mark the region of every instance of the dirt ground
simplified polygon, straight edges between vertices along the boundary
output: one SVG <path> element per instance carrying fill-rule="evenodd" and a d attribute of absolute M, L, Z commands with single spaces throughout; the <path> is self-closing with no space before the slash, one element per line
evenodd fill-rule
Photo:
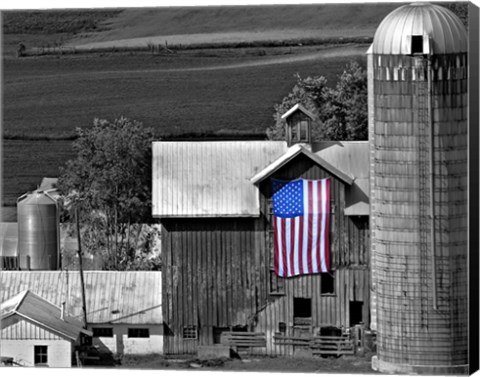
<path fill-rule="evenodd" d="M 184 371 L 188 370 L 209 371 L 218 371 L 267 372 L 312 373 L 368 374 L 376 373 L 371 369 L 371 358 L 374 354 L 369 354 L 361 357 L 349 356 L 322 358 L 323 357 L 303 358 L 279 357 L 251 356 L 242 356 L 241 358 L 206 360 L 199 360 L 194 357 L 174 357 L 176 358 L 157 356 L 131 357 L 123 359 L 120 368 L 135 369 L 148 369 L 177 370 Z"/>

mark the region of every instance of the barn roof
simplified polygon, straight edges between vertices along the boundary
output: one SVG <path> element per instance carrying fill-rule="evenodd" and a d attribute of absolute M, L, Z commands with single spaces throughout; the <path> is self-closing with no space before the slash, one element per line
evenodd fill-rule
<path fill-rule="evenodd" d="M 153 174 L 152 213 L 154 217 L 215 217 L 219 216 L 244 217 L 260 216 L 258 188 L 251 184 L 249 178 L 283 154 L 286 150 L 286 143 L 282 141 L 275 142 L 269 141 L 224 141 L 220 142 L 153 142 Z"/>
<path fill-rule="evenodd" d="M 252 183 L 257 184 L 269 177 L 276 171 L 287 164 L 296 157 L 301 154 L 302 154 L 308 157 L 317 164 L 340 179 L 341 180 L 350 185 L 353 181 L 353 177 L 345 173 L 337 168 L 315 153 L 310 151 L 300 144 L 296 144 L 289 148 L 286 153 L 270 164 L 250 179 Z"/>
<path fill-rule="evenodd" d="M 347 216 L 369 216 L 369 201 L 370 189 L 369 170 L 370 166 L 369 157 L 369 146 L 368 141 L 328 141 L 313 144 L 312 149 L 314 153 L 322 158 L 336 168 L 353 176 L 354 178 L 352 185 L 347 188 L 345 214 Z"/>
<path fill-rule="evenodd" d="M 75 341 L 78 337 L 80 332 L 84 332 L 91 335 L 89 331 L 83 329 L 81 322 L 65 314 L 63 320 L 61 317 L 61 308 L 55 305 L 29 290 L 25 290 L 10 298 L 2 302 L 0 307 L 1 321 L 13 315 L 17 315 L 52 332 L 57 334 L 62 337 Z"/>
<path fill-rule="evenodd" d="M 84 271 L 87 307 L 87 319 L 89 324 L 111 323 L 128 324 L 163 324 L 161 309 L 161 272 L 151 271 Z M 0 276 L 0 297 L 2 301 L 16 294 L 21 291 L 28 290 L 41 296 L 55 305 L 60 306 L 62 302 L 66 301 L 66 311 L 78 320 L 83 319 L 80 279 L 79 271 L 1 271 Z"/>
<path fill-rule="evenodd" d="M 313 144 L 310 150 L 298 144 L 288 148 L 284 141 L 239 141 L 235 142 L 153 142 L 153 216 L 162 218 L 169 217 L 227 217 L 256 216 L 260 214 L 258 188 L 256 184 L 266 178 L 301 154 L 306 156 L 326 170 L 347 184 L 347 207 L 362 201 L 364 205 L 352 207 L 349 213 L 353 215 L 365 215 L 368 208 L 369 184 L 369 152 L 368 142 L 322 142 Z"/>

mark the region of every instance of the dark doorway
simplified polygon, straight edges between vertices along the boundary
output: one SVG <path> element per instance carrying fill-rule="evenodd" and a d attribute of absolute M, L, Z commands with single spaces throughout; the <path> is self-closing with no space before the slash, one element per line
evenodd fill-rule
<path fill-rule="evenodd" d="M 350 316 L 350 325 L 351 327 L 361 323 L 363 323 L 363 302 L 361 301 L 350 301 L 350 312 L 349 310 Z"/>

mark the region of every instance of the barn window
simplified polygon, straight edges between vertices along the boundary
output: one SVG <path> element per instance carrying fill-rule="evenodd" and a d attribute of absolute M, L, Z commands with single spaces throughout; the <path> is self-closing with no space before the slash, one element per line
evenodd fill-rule
<path fill-rule="evenodd" d="M 284 279 L 280 277 L 277 276 L 274 270 L 270 270 L 270 295 L 284 295 L 285 293 Z"/>
<path fill-rule="evenodd" d="M 294 321 L 294 325 L 311 325 L 312 317 L 312 309 L 311 298 L 294 298 L 293 307 Z"/>
<path fill-rule="evenodd" d="M 308 132 L 309 128 L 309 124 L 307 120 L 303 120 L 305 121 L 301 121 L 298 125 L 299 129 L 299 141 L 302 142 L 307 142 L 309 141 Z"/>
<path fill-rule="evenodd" d="M 94 327 L 93 329 L 92 327 L 93 337 L 113 337 L 113 328 L 109 327 Z"/>
<path fill-rule="evenodd" d="M 42 345 L 35 345 L 34 348 L 34 364 L 37 365 L 44 365 L 48 364 L 48 346 Z"/>
<path fill-rule="evenodd" d="M 198 338 L 197 331 L 197 327 L 195 326 L 184 326 L 183 329 L 182 335 L 183 339 L 196 339 Z"/>
<path fill-rule="evenodd" d="M 286 333 L 286 327 L 287 327 L 285 322 L 279 322 L 278 325 L 278 331 L 281 333 Z"/>
<path fill-rule="evenodd" d="M 335 281 L 333 273 L 322 273 L 320 274 L 321 278 L 321 292 L 320 292 L 323 296 L 323 294 L 327 295 L 336 293 L 335 292 Z"/>
<path fill-rule="evenodd" d="M 414 54 L 423 54 L 423 36 L 421 35 L 412 35 L 411 38 L 411 53 Z"/>
<path fill-rule="evenodd" d="M 148 338 L 150 337 L 149 330 L 148 328 L 128 328 L 128 338 Z"/>

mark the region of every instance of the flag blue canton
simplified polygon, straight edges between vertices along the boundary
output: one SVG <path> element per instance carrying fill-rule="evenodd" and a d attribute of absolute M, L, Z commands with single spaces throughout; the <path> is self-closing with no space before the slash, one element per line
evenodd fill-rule
<path fill-rule="evenodd" d="M 286 218 L 290 218 L 304 215 L 304 208 L 303 181 L 302 179 L 291 181 L 281 181 L 272 179 L 273 198 L 273 214 L 278 217 Z"/>

